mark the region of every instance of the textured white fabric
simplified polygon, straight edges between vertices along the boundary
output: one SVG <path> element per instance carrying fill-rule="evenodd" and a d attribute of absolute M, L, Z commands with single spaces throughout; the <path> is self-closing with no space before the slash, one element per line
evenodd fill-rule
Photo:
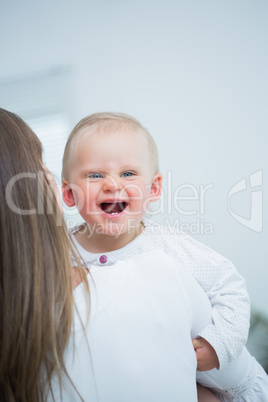
<path fill-rule="evenodd" d="M 91 294 L 90 320 L 84 332 L 83 325 L 86 321 L 87 305 L 85 295 L 84 285 L 80 284 L 74 291 L 74 297 L 77 308 L 74 319 L 74 331 L 65 354 L 66 367 L 71 379 L 85 402 L 178 402 L 197 402 L 196 385 L 196 359 L 191 340 L 203 326 L 211 321 L 211 307 L 208 299 L 193 277 L 172 258 L 159 249 L 122 261 L 116 261 L 112 264 L 99 266 L 91 265 L 88 277 Z M 62 396 L 55 377 L 53 388 L 56 401 L 73 402 L 80 401 L 79 397 L 68 380 L 64 377 Z"/>
<path fill-rule="evenodd" d="M 213 370 L 206 372 L 197 372 L 197 381 L 204 386 L 212 389 L 220 399 L 222 402 L 264 402 L 268 401 L 268 377 L 264 370 L 254 357 L 249 354 L 248 350 L 244 347 L 240 355 L 227 365 L 221 370 Z"/>
<path fill-rule="evenodd" d="M 173 258 L 159 248 L 128 259 L 107 264 L 91 264 L 88 278 L 91 295 L 90 323 L 86 326 L 88 306 L 87 297 L 83 283 L 74 290 L 75 309 L 74 326 L 68 346 L 65 352 L 65 364 L 72 383 L 64 376 L 62 392 L 55 377 L 53 384 L 55 401 L 76 402 L 83 400 L 87 402 L 171 402 L 175 401 L 192 402 L 196 401 L 196 360 L 191 340 L 205 327 L 211 323 L 211 315 L 212 309 L 208 298 L 191 274 Z M 244 348 L 241 354 L 223 369 L 197 373 L 197 378 L 200 383 L 213 389 L 218 392 L 222 401 L 251 402 L 262 402 L 268 400 L 268 378 L 256 361 Z M 53 400 L 49 395 L 47 401 Z"/>
<path fill-rule="evenodd" d="M 192 274 L 209 298 L 212 306 L 212 314 L 213 322 L 205 327 L 199 334 L 209 342 L 214 348 L 217 354 L 220 364 L 220 369 L 241 353 L 242 349 L 246 342 L 248 333 L 250 312 L 248 295 L 245 282 L 241 275 L 236 270 L 232 263 L 213 250 L 183 233 L 179 233 L 171 227 L 165 227 L 148 220 L 144 220 L 145 227 L 142 233 L 134 240 L 123 248 L 112 252 L 104 253 L 107 257 L 106 265 L 114 264 L 117 261 L 124 260 L 135 255 L 139 255 L 147 251 L 157 249 L 161 249 L 172 256 Z M 87 251 L 81 247 L 75 239 L 75 233 L 79 228 L 73 229 L 73 238 L 79 252 L 88 266 L 95 265 L 103 265 L 99 260 L 101 254 L 94 254 Z"/>

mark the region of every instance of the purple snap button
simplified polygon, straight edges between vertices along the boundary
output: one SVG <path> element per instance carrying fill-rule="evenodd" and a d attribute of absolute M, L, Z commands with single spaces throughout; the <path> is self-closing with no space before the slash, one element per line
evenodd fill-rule
<path fill-rule="evenodd" d="M 103 264 L 107 262 L 108 260 L 107 256 L 106 255 L 102 255 L 101 257 L 100 255 L 99 261 Z"/>

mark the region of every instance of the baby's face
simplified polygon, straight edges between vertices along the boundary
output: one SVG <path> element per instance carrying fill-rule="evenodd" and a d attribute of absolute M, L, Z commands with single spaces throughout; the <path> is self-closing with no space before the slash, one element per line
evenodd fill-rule
<path fill-rule="evenodd" d="M 154 180 L 151 168 L 150 157 L 147 141 L 142 132 L 138 132 L 128 127 L 124 127 L 115 132 L 110 133 L 102 132 L 91 132 L 87 130 L 82 134 L 75 150 L 75 160 L 69 176 L 69 184 L 71 188 L 75 203 L 81 215 L 94 231 L 98 231 L 103 234 L 116 236 L 130 230 L 140 222 L 145 213 L 152 194 L 152 184 Z"/>

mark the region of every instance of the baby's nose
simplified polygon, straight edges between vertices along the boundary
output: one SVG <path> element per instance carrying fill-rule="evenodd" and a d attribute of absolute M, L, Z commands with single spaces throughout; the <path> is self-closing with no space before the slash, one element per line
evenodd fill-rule
<path fill-rule="evenodd" d="M 106 177 L 104 181 L 103 188 L 104 191 L 116 191 L 122 189 L 122 186 L 120 178 L 112 176 L 108 176 L 110 177 Z"/>

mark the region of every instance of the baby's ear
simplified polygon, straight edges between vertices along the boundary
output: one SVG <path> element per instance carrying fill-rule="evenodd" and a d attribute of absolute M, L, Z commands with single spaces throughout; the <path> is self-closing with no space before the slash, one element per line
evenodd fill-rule
<path fill-rule="evenodd" d="M 160 198 L 162 189 L 162 175 L 159 173 L 158 173 L 154 175 L 152 181 L 150 195 L 150 201 L 153 202 L 157 201 Z"/>
<path fill-rule="evenodd" d="M 62 191 L 63 199 L 65 203 L 68 207 L 72 207 L 76 204 L 74 199 L 73 192 L 70 185 L 67 180 L 63 180 L 62 183 Z"/>

